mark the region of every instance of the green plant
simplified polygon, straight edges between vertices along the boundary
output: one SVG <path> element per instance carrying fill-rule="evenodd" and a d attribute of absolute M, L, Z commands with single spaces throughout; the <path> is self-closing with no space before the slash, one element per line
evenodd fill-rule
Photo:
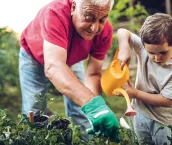
<path fill-rule="evenodd" d="M 134 131 L 133 122 L 133 118 L 131 117 L 126 117 L 128 126 L 127 128 L 122 127 L 123 126 L 122 124 L 121 117 L 120 120 L 121 127 L 120 129 L 120 135 L 121 145 L 138 145 L 138 142 L 137 137 Z"/>
<path fill-rule="evenodd" d="M 131 3 L 132 1 L 130 0 L 117 0 L 112 11 L 110 12 L 109 19 L 114 27 L 114 28 L 119 26 L 117 26 L 119 22 L 129 21 L 128 29 L 129 29 L 136 32 L 139 30 L 142 22 L 148 15 L 148 13 L 144 7 L 138 2 L 139 3 L 134 3 L 135 1 L 133 0 L 133 3 L 132 5 Z"/>
<path fill-rule="evenodd" d="M 109 139 L 104 137 L 100 134 L 95 134 L 93 138 L 86 140 L 82 140 L 82 136 L 88 133 L 85 131 L 80 131 L 80 126 L 74 124 L 71 118 L 54 115 L 50 116 L 48 120 L 48 123 L 47 127 L 37 129 L 33 123 L 29 122 L 29 117 L 28 119 L 27 115 L 21 114 L 18 115 L 17 120 L 13 121 L 15 120 L 10 119 L 9 115 L 7 110 L 1 110 L 0 108 L 0 145 L 31 145 L 29 144 L 36 145 L 118 145 L 115 143 L 113 143 L 109 141 Z M 129 129 L 121 127 L 120 126 L 119 133 L 120 141 L 120 145 L 138 145 L 138 141 L 135 132 L 134 134 L 134 130 L 132 120 L 134 119 L 126 117 L 128 121 L 130 127 Z M 167 137 L 171 144 L 172 144 L 172 139 L 169 135 Z M 162 129 L 164 129 L 163 125 L 162 127 L 159 128 L 155 134 Z M 168 126 L 171 130 L 172 130 L 172 126 Z M 49 98 L 49 100 L 54 100 L 50 98 Z"/>
<path fill-rule="evenodd" d="M 24 114 L 19 114 L 16 121 L 10 119 L 7 110 L 0 110 L 0 144 L 5 145 L 31 145 L 29 144 L 36 145 L 57 145 L 55 144 L 62 145 L 111 145 L 115 145 L 115 143 L 111 143 L 108 138 L 103 137 L 100 133 L 96 134 L 95 134 L 93 138 L 87 140 L 83 140 L 82 137 L 83 135 L 87 134 L 87 131 L 80 131 L 80 126 L 74 124 L 71 118 L 54 115 L 50 116 L 48 120 L 48 125 L 40 128 L 36 127 L 37 123 L 32 124 L 34 123 L 29 122 L 29 118 Z M 120 128 L 120 135 L 121 145 L 131 142 L 131 138 L 128 138 L 132 131 L 127 131 L 126 129 Z M 40 102 L 47 101 L 51 104 L 55 99 L 53 95 L 49 94 L 47 94 L 45 98 L 42 98 L 40 93 L 34 97 L 37 97 L 39 103 Z M 42 113 L 44 113 L 44 110 L 41 110 Z M 42 115 L 41 113 L 40 116 Z"/>
<path fill-rule="evenodd" d="M 0 144 L 3 145 L 55 145 L 71 145 L 69 144 L 76 145 L 86 145 L 90 144 L 99 145 L 104 145 L 108 143 L 108 140 L 100 135 L 96 135 L 93 139 L 90 139 L 86 141 L 82 140 L 82 134 L 80 131 L 80 126 L 74 125 L 72 121 L 69 118 L 57 116 L 55 115 L 51 117 L 47 128 L 36 129 L 32 123 L 31 123 L 26 115 L 20 115 L 18 116 L 18 120 L 16 121 L 11 120 L 7 114 L 6 110 L 0 110 Z M 54 120 L 57 124 L 52 127 Z"/>
<path fill-rule="evenodd" d="M 116 143 L 113 143 L 108 140 L 109 139 L 104 137 L 100 134 L 96 134 L 93 138 L 86 140 L 86 141 L 82 139 L 82 135 L 87 134 L 83 131 L 82 133 L 80 130 L 80 126 L 74 124 L 70 118 L 54 115 L 49 118 L 49 120 L 47 128 L 44 128 L 36 129 L 34 125 L 29 120 L 27 116 L 23 114 L 19 114 L 18 117 L 17 121 L 14 121 L 10 119 L 8 115 L 7 110 L 0 110 L 0 144 L 3 145 L 56 145 L 107 145 L 116 145 Z M 132 137 L 133 133 L 132 130 L 127 129 L 123 128 L 120 128 L 120 140 L 121 140 L 120 144 L 123 145 L 137 145 L 137 140 L 132 140 L 131 135 Z"/>

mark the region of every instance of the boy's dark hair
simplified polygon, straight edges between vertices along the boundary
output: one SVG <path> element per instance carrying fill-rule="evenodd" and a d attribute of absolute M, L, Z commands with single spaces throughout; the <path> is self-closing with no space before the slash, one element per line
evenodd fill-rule
<path fill-rule="evenodd" d="M 172 17 L 170 15 L 161 13 L 157 13 L 153 15 L 147 17 L 140 30 L 140 36 L 143 44 L 145 43 L 149 44 L 153 44 L 157 45 L 162 44 L 166 41 L 170 47 L 171 45 L 172 47 Z"/>

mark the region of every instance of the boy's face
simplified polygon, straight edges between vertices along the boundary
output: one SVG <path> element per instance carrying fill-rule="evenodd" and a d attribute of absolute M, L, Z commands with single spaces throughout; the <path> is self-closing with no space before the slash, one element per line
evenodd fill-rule
<path fill-rule="evenodd" d="M 149 44 L 144 43 L 146 51 L 147 51 L 149 57 L 153 62 L 157 63 L 157 64 L 162 66 L 163 65 L 171 59 L 172 59 L 172 46 L 168 46 L 168 43 L 166 42 L 161 45 L 157 45 Z"/>

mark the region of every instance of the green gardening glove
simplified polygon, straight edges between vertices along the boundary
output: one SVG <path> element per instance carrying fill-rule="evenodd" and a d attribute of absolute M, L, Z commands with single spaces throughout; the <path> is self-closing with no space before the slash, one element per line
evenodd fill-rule
<path fill-rule="evenodd" d="M 118 120 L 114 113 L 112 111 L 107 105 L 104 100 L 101 96 L 97 96 L 94 98 L 86 104 L 81 108 L 82 110 L 86 115 L 90 122 L 93 126 L 93 132 L 99 132 L 106 137 L 109 137 L 110 140 L 117 143 L 119 142 L 119 127 Z"/>

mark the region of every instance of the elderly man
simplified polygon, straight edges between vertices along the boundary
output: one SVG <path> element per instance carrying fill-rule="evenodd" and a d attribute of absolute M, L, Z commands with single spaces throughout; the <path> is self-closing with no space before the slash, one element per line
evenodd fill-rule
<path fill-rule="evenodd" d="M 105 136 L 118 143 L 118 127 L 119 129 L 118 121 L 115 115 L 106 104 L 104 100 L 100 95 L 101 91 L 100 83 L 101 71 L 102 66 L 105 55 L 110 47 L 112 40 L 112 27 L 107 20 L 109 12 L 113 5 L 113 0 L 54 0 L 42 8 L 23 32 L 21 38 L 21 46 L 19 62 L 20 79 L 22 94 L 22 113 L 27 114 L 31 110 L 38 114 L 40 106 L 45 107 L 45 102 L 41 104 L 36 102 L 36 98 L 32 96 L 41 93 L 44 98 L 49 80 L 50 80 L 57 90 L 64 95 L 64 102 L 66 109 L 66 114 L 72 118 L 76 124 L 80 124 L 82 130 L 92 127 L 94 132 L 100 132 Z M 84 68 L 82 62 L 85 59 L 89 56 L 88 64 L 84 75 Z"/>

